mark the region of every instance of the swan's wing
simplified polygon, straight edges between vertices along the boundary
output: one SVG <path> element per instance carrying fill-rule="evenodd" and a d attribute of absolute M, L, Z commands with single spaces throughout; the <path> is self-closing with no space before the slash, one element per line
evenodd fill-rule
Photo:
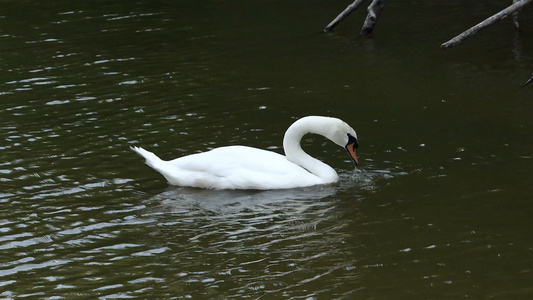
<path fill-rule="evenodd" d="M 299 166 L 291 162 L 284 156 L 270 151 L 244 146 L 228 146 L 214 149 L 210 151 L 182 157 L 169 162 L 172 166 L 184 172 L 188 172 L 189 180 L 194 183 L 190 185 L 201 187 L 228 188 L 261 189 L 284 188 L 313 185 L 321 182 L 317 177 Z"/>
<path fill-rule="evenodd" d="M 214 174 L 218 174 L 237 169 L 242 168 L 270 173 L 277 172 L 284 169 L 298 166 L 290 162 L 282 155 L 273 152 L 255 148 L 243 146 L 229 146 L 214 149 L 210 151 L 189 155 L 170 161 L 172 165 L 185 170 L 204 172 L 210 172 Z"/>

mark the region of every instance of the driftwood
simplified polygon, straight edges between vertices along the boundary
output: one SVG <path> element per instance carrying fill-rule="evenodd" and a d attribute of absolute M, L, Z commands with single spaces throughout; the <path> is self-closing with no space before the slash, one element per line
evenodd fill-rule
<path fill-rule="evenodd" d="M 489 18 L 465 31 L 447 42 L 442 44 L 440 48 L 447 49 L 461 42 L 465 39 L 473 35 L 479 31 L 510 15 L 512 15 L 514 25 L 517 30 L 521 30 L 518 19 L 518 12 L 525 6 L 533 2 L 533 0 L 512 0 L 512 5 L 494 15 Z M 385 0 L 373 0 L 368 8 L 368 14 L 360 32 L 360 36 L 367 36 L 371 34 L 384 7 Z M 348 5 L 338 16 L 323 29 L 324 32 L 329 32 L 354 11 L 362 5 L 367 0 L 355 0 L 352 4 Z"/>
<path fill-rule="evenodd" d="M 513 15 L 517 12 L 526 5 L 531 3 L 533 0 L 514 0 L 512 5 L 492 16 L 488 18 L 482 22 L 474 26 L 455 37 L 447 42 L 442 44 L 440 48 L 446 49 L 451 47 L 461 42 L 465 39 L 471 36 L 479 31 L 508 16 Z M 517 17 L 514 17 L 515 23 L 515 27 L 519 28 L 518 24 Z"/>
<path fill-rule="evenodd" d="M 533 82 L 533 73 L 532 75 L 529 79 L 529 81 L 528 79 L 524 85 L 523 84 L 524 87 L 532 82 Z"/>
<path fill-rule="evenodd" d="M 367 36 L 371 34 L 376 25 L 378 19 L 384 7 L 385 0 L 373 0 L 368 7 L 368 14 L 366 18 L 360 33 L 361 36 Z M 331 22 L 324 28 L 324 32 L 329 32 L 354 11 L 362 5 L 365 0 L 356 0 L 351 4 L 342 12 Z"/>
<path fill-rule="evenodd" d="M 517 11 L 512 14 L 513 18 L 513 22 L 516 30 L 520 31 L 520 27 L 518 17 L 518 11 Z M 522 0 L 513 0 L 513 4 L 514 4 L 521 1 Z"/>
<path fill-rule="evenodd" d="M 441 44 L 441 48 L 446 49 L 456 45 L 481 30 L 511 15 L 515 28 L 520 31 L 520 27 L 518 19 L 518 12 L 525 6 L 532 3 L 533 0 L 512 0 L 513 4 L 467 30 L 445 43 Z M 374 29 L 385 4 L 385 0 L 373 0 L 368 7 L 368 13 L 360 33 L 361 36 L 369 36 Z M 367 0 L 355 0 L 352 4 L 348 5 L 337 17 L 324 28 L 323 32 L 329 32 L 352 13 L 354 11 L 362 5 Z M 523 85 L 525 86 L 533 82 L 533 76 Z"/>
<path fill-rule="evenodd" d="M 342 21 L 347 17 L 360 6 L 366 0 L 356 0 L 351 4 L 342 12 L 331 22 L 324 28 L 324 32 L 328 32 L 332 30 L 335 27 Z"/>
<path fill-rule="evenodd" d="M 384 0 L 373 0 L 373 2 L 369 5 L 368 10 L 368 14 L 363 25 L 362 29 L 360 33 L 361 36 L 367 36 L 371 34 L 383 9 L 384 9 L 384 4 L 385 6 Z"/>

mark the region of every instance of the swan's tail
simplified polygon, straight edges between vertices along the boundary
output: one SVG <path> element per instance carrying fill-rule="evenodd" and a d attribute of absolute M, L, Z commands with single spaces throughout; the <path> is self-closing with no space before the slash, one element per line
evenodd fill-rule
<path fill-rule="evenodd" d="M 160 159 L 160 158 L 153 153 L 144 149 L 140 147 L 135 146 L 131 146 L 130 148 L 146 159 L 146 164 L 153 168 L 157 170 L 159 165 L 164 161 Z"/>

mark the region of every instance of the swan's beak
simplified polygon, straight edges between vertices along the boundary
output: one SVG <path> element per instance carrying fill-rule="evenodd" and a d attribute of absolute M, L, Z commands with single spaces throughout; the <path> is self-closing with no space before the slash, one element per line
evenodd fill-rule
<path fill-rule="evenodd" d="M 352 143 L 347 145 L 346 144 L 346 149 L 348 152 L 350 156 L 353 160 L 356 166 L 358 166 L 358 159 L 356 153 L 356 143 Z"/>

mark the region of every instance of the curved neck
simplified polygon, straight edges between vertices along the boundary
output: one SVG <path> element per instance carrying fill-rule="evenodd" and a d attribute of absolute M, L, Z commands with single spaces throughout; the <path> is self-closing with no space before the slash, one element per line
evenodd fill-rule
<path fill-rule="evenodd" d="M 304 168 L 321 179 L 326 183 L 335 182 L 338 180 L 338 175 L 334 169 L 319 160 L 312 157 L 303 151 L 300 144 L 302 137 L 308 133 L 315 133 L 327 137 L 328 127 L 322 122 L 326 122 L 331 118 L 323 117 L 313 117 L 313 119 L 306 117 L 295 121 L 287 130 L 284 136 L 283 145 L 285 154 L 288 160 Z"/>

